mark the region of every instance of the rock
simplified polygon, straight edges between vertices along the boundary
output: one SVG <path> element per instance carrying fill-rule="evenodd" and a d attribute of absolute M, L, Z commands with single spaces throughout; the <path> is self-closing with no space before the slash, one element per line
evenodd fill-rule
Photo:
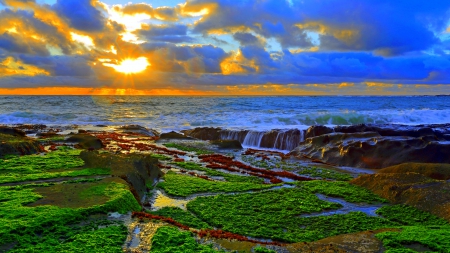
<path fill-rule="evenodd" d="M 220 148 L 218 149 L 241 149 L 243 148 L 240 142 L 236 140 L 215 140 L 210 142 L 211 144 L 216 145 Z"/>
<path fill-rule="evenodd" d="M 336 133 L 326 134 L 315 137 L 308 138 L 290 153 L 290 155 L 301 156 L 306 156 L 312 159 L 316 159 L 328 163 L 341 166 L 347 166 L 365 168 L 373 168 L 377 169 L 408 162 L 427 163 L 450 163 L 450 143 L 436 141 L 435 137 L 431 136 L 413 137 L 394 137 L 382 136 L 376 132 L 360 132 L 351 134 L 343 133 Z"/>
<path fill-rule="evenodd" d="M 170 132 L 161 134 L 160 137 L 160 139 L 193 139 L 182 134 L 172 131 Z"/>
<path fill-rule="evenodd" d="M 121 178 L 128 182 L 131 187 L 131 190 L 136 197 L 139 203 L 142 203 L 142 199 L 147 190 L 147 185 L 152 185 L 156 179 L 163 175 L 158 166 L 158 160 L 146 154 L 114 154 L 104 153 L 100 154 L 96 151 L 81 151 L 80 157 L 85 163 L 85 167 L 92 168 L 111 168 L 111 174 Z"/>
<path fill-rule="evenodd" d="M 54 137 L 58 135 L 56 132 L 51 131 L 49 132 L 40 132 L 35 135 L 42 138 L 49 138 Z"/>
<path fill-rule="evenodd" d="M 186 137 L 187 136 L 192 137 L 197 139 L 206 140 L 217 140 L 221 139 L 221 129 L 219 128 L 201 127 L 203 128 L 197 128 L 189 130 L 186 130 L 182 131 Z"/>
<path fill-rule="evenodd" d="M 70 136 L 66 141 L 66 142 L 73 143 L 78 143 L 79 148 L 88 149 L 95 149 L 95 150 L 103 148 L 104 146 L 101 140 L 98 138 L 94 136 L 87 134 L 80 133 Z"/>
<path fill-rule="evenodd" d="M 305 136 L 305 138 L 308 138 L 322 135 L 332 133 L 333 131 L 333 129 L 325 126 L 318 125 L 316 126 L 312 126 L 307 129 Z"/>
<path fill-rule="evenodd" d="M 25 132 L 18 129 L 8 127 L 0 126 L 0 134 L 4 134 L 14 136 L 26 137 L 26 133 Z"/>
<path fill-rule="evenodd" d="M 387 199 L 393 203 L 398 204 L 404 204 L 412 206 L 424 211 L 429 212 L 450 221 L 450 195 L 447 193 L 450 192 L 450 182 L 435 180 L 423 175 L 416 173 L 408 172 L 406 173 L 380 173 L 369 175 L 363 175 L 351 181 L 350 183 L 363 187 L 382 197 Z"/>
<path fill-rule="evenodd" d="M 382 242 L 375 237 L 376 234 L 383 232 L 392 231 L 397 231 L 394 229 L 379 229 L 381 230 L 359 232 L 357 233 L 344 234 L 330 237 L 313 242 L 305 243 L 297 243 L 289 244 L 285 247 L 291 252 L 329 252 L 338 253 L 336 252 L 355 253 L 361 252 L 368 253 L 374 253 L 383 252 L 383 246 Z"/>
<path fill-rule="evenodd" d="M 66 184 L 64 183 L 60 184 L 56 184 L 44 187 L 37 187 L 33 190 L 37 193 L 43 197 L 34 202 L 27 205 L 31 207 L 36 206 L 50 205 L 57 206 L 61 208 L 88 208 L 97 205 L 102 205 L 108 202 L 110 199 L 100 195 L 93 194 L 89 197 L 83 196 L 80 192 L 91 187 L 100 186 L 106 183 L 110 183 L 112 182 L 126 185 L 128 188 L 128 183 L 124 180 L 120 178 L 116 177 L 109 177 L 101 180 L 97 182 L 86 182 L 81 185 L 76 183 Z"/>
<path fill-rule="evenodd" d="M 116 129 L 123 133 L 132 133 L 139 134 L 152 137 L 156 137 L 160 135 L 157 131 L 150 129 L 137 125 L 127 125 L 119 127 Z"/>
<path fill-rule="evenodd" d="M 436 180 L 450 180 L 450 164 L 423 163 L 405 163 L 403 164 L 397 165 L 385 168 L 378 171 L 377 173 L 403 173 L 412 172 L 420 174 Z"/>
<path fill-rule="evenodd" d="M 0 157 L 7 155 L 24 155 L 35 154 L 42 151 L 44 149 L 39 142 L 33 139 L 26 137 L 22 131 L 13 129 L 4 128 L 0 128 Z"/>
<path fill-rule="evenodd" d="M 197 139 L 206 140 L 237 140 L 243 145 L 253 147 L 287 150 L 291 150 L 298 146 L 298 145 L 302 139 L 302 131 L 297 129 L 283 130 L 276 129 L 268 131 L 230 130 L 228 130 L 217 128 L 209 128 L 208 127 L 182 131 L 186 135 Z"/>

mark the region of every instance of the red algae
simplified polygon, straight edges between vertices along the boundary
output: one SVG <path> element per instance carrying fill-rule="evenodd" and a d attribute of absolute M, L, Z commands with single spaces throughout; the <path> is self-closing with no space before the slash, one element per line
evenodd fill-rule
<path fill-rule="evenodd" d="M 234 172 L 244 172 L 251 175 L 268 179 L 272 182 L 277 182 L 281 183 L 283 181 L 277 178 L 278 177 L 287 178 L 298 181 L 308 181 L 315 180 L 310 178 L 302 176 L 297 175 L 291 172 L 283 171 L 274 171 L 263 169 L 253 167 L 238 161 L 233 160 L 233 158 L 227 156 L 216 154 L 211 155 L 203 155 L 199 156 L 202 162 L 209 163 L 206 167 L 214 169 L 222 169 Z"/>
<path fill-rule="evenodd" d="M 207 229 L 198 230 L 191 228 L 176 221 L 171 218 L 142 212 L 133 212 L 132 215 L 133 218 L 159 220 L 168 223 L 177 227 L 184 230 L 190 231 L 196 234 L 201 238 L 210 237 L 221 239 L 244 241 L 265 245 L 271 245 L 282 246 L 285 244 L 278 242 L 270 242 L 260 241 L 248 238 L 248 237 L 221 230 L 217 230 Z"/>

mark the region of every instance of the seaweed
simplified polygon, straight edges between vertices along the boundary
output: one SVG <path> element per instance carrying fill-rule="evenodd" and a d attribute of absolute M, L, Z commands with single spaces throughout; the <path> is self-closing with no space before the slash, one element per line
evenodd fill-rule
<path fill-rule="evenodd" d="M 86 167 L 86 169 L 76 170 L 71 170 L 60 172 L 46 172 L 29 174 L 25 174 L 9 173 L 5 175 L 1 175 L 0 180 L 0 184 L 7 183 L 21 182 L 26 181 L 30 181 L 56 178 L 67 177 L 91 176 L 96 175 L 110 175 L 110 169 L 106 168 L 95 168 L 91 169 Z"/>
<path fill-rule="evenodd" d="M 156 211 L 148 212 L 155 215 L 167 217 L 171 218 L 180 223 L 184 225 L 192 228 L 201 229 L 206 228 L 211 229 L 212 227 L 208 224 L 196 217 L 192 214 L 177 207 L 165 207 L 161 209 Z"/>
<path fill-rule="evenodd" d="M 63 148 L 59 150 L 47 153 L 43 155 L 10 156 L 0 159 L 0 174 L 14 173 L 19 174 L 39 173 L 45 171 L 57 169 L 65 169 L 79 167 L 85 164 L 79 157 L 81 150 Z"/>
<path fill-rule="evenodd" d="M 193 236 L 192 232 L 185 231 L 181 231 L 177 228 L 165 226 L 158 229 L 152 239 L 152 246 L 151 251 L 155 253 L 175 253 L 196 252 L 203 253 L 224 252 L 222 251 L 214 250 L 212 245 L 204 245 L 197 243 Z"/>
<path fill-rule="evenodd" d="M 68 250 L 68 248 L 81 247 L 83 243 L 88 250 L 94 251 L 95 247 L 100 248 L 104 243 L 108 247 L 110 246 L 116 249 L 111 251 L 117 252 L 123 242 L 122 238 L 126 233 L 126 229 L 120 228 L 113 228 L 95 231 L 85 231 L 81 234 L 71 236 L 65 232 L 64 228 L 78 224 L 91 214 L 115 211 L 123 213 L 132 210 L 140 210 L 141 208 L 130 192 L 127 186 L 123 184 L 114 182 L 102 183 L 90 183 L 96 185 L 105 185 L 103 192 L 98 188 L 94 189 L 92 194 L 105 196 L 106 200 L 104 203 L 94 203 L 88 207 L 82 208 L 64 208 L 50 205 L 28 206 L 44 197 L 36 193 L 35 189 L 38 185 L 27 185 L 11 187 L 0 187 L 0 240 L 1 244 L 5 244 L 14 243 L 13 252 L 33 252 L 33 245 L 40 245 L 45 252 L 49 251 L 58 252 L 58 249 Z M 111 237 L 107 242 L 96 239 Z M 47 185 L 40 185 L 40 187 L 52 187 Z M 86 191 L 90 191 L 90 187 L 86 187 Z M 117 238 L 121 240 L 119 245 Z"/>
<path fill-rule="evenodd" d="M 179 175 L 175 173 L 170 171 L 164 177 L 165 182 L 161 182 L 156 186 L 162 189 L 169 195 L 185 197 L 196 193 L 217 192 L 240 192 L 244 191 L 265 189 L 273 187 L 275 185 L 258 184 L 254 183 L 240 182 L 233 182 L 211 181 L 203 179 L 196 177 L 192 177 L 183 175 Z"/>
<path fill-rule="evenodd" d="M 243 155 L 242 160 L 252 165 L 260 168 L 271 169 L 279 169 L 289 171 L 294 171 L 300 175 L 304 175 L 316 178 L 341 181 L 348 181 L 354 178 L 351 175 L 343 173 L 328 169 L 312 166 L 301 166 L 297 164 L 299 163 L 285 161 L 278 158 L 273 158 L 271 159 L 266 156 L 261 158 L 251 156 L 247 155 Z"/>
<path fill-rule="evenodd" d="M 245 176 L 235 175 L 207 168 L 195 163 L 191 162 L 176 162 L 172 164 L 179 166 L 184 169 L 189 170 L 203 171 L 206 175 L 210 176 L 214 176 L 223 177 L 226 181 L 231 182 L 239 182 L 258 183 L 262 183 L 265 181 L 262 179 L 257 177 L 251 176 Z"/>
<path fill-rule="evenodd" d="M 268 248 L 260 246 L 258 246 L 254 248 L 254 252 L 257 253 L 276 253 L 276 251 L 268 249 Z"/>
<path fill-rule="evenodd" d="M 422 211 L 414 207 L 405 205 L 391 205 L 389 206 L 385 206 L 377 210 L 376 213 L 383 216 L 385 218 L 397 223 L 401 225 L 410 226 L 437 226 L 450 225 L 447 221 L 441 218 L 427 212 Z"/>
<path fill-rule="evenodd" d="M 211 154 L 215 153 L 214 152 L 207 150 L 195 147 L 188 146 L 174 143 L 165 143 L 163 145 L 169 148 L 173 148 L 184 151 L 189 152 L 193 152 L 197 154 L 198 155 Z"/>
<path fill-rule="evenodd" d="M 375 202 L 387 203 L 388 201 L 378 196 L 366 189 L 355 185 L 350 184 L 346 182 L 338 182 L 340 181 L 333 182 L 317 180 L 316 181 L 302 182 L 295 182 L 294 184 L 303 189 L 309 192 L 314 193 L 320 193 L 332 197 L 339 197 L 344 199 L 349 202 L 354 203 L 377 203 Z"/>
<path fill-rule="evenodd" d="M 419 246 L 423 248 L 429 248 L 425 251 L 430 252 L 450 252 L 450 226 L 436 227 L 412 226 L 404 227 L 401 231 L 397 232 L 383 232 L 376 235 L 376 237 L 382 241 L 387 253 L 402 252 L 418 252 L 411 249 L 413 245 Z"/>

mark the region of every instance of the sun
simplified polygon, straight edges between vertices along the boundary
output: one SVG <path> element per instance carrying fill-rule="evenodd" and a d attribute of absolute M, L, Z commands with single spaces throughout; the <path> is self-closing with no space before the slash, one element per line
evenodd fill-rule
<path fill-rule="evenodd" d="M 132 59 L 125 59 L 120 62 L 120 64 L 103 63 L 103 65 L 114 68 L 116 71 L 127 74 L 132 74 L 141 72 L 145 70 L 150 65 L 151 65 L 148 61 L 146 57 L 138 57 L 140 58 Z"/>

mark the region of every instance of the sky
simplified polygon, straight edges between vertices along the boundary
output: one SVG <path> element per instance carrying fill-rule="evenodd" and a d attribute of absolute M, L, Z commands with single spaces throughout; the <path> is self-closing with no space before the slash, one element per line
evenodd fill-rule
<path fill-rule="evenodd" d="M 116 0 L 0 0 L 0 95 L 60 94 L 139 95 L 417 95 L 450 94 L 450 0 L 360 0 L 158 0 L 137 2 Z"/>

